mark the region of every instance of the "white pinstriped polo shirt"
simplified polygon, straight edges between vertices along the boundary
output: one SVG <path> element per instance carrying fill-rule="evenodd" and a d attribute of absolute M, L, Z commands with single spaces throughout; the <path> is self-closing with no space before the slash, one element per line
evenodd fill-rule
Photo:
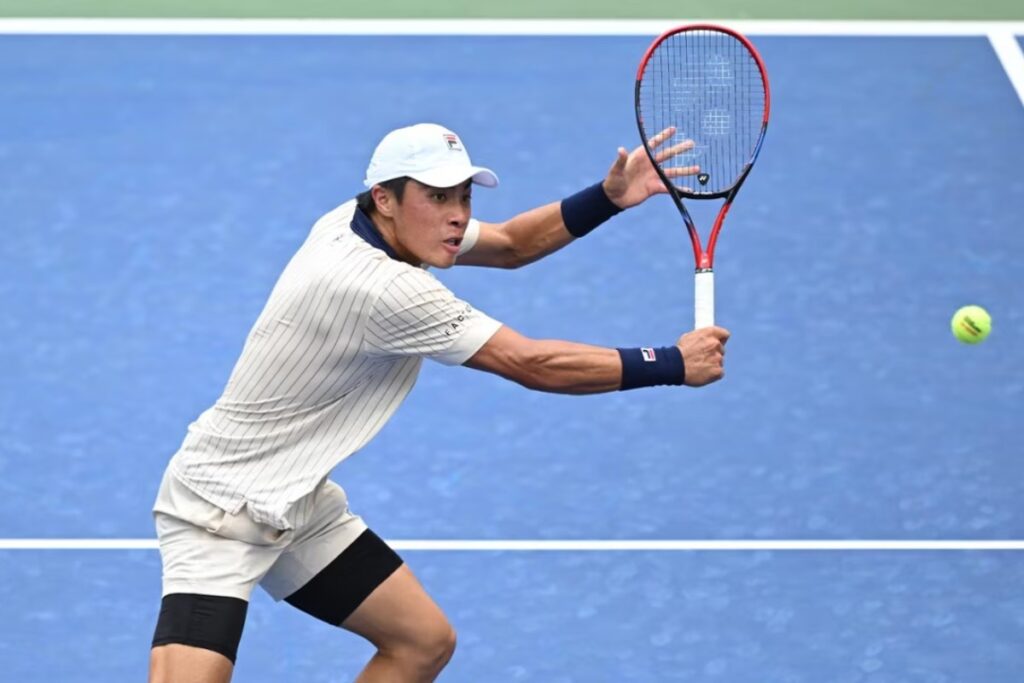
<path fill-rule="evenodd" d="M 390 257 L 378 234 L 367 234 L 368 220 L 351 200 L 322 217 L 283 272 L 250 333 L 225 390 L 217 402 L 189 426 L 188 434 L 170 464 L 173 475 L 198 495 L 233 514 L 245 507 L 253 520 L 282 529 L 300 525 L 310 513 L 308 498 L 300 505 L 293 505 L 315 489 L 336 465 L 366 444 L 387 422 L 415 384 L 423 357 L 451 365 L 462 364 L 480 349 L 502 325 L 457 298 L 429 272 Z M 471 249 L 479 234 L 479 223 L 471 221 L 459 252 Z M 352 230 L 354 219 L 364 236 Z"/>

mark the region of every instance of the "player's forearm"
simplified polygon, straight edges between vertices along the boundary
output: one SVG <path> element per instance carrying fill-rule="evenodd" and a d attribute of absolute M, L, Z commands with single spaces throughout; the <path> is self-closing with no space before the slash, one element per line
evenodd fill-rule
<path fill-rule="evenodd" d="M 561 212 L 561 202 L 555 202 L 525 212 L 516 216 L 507 222 L 501 227 L 508 237 L 513 255 L 511 266 L 518 267 L 531 263 L 553 253 L 573 241 L 574 237 L 566 228 Z"/>
<path fill-rule="evenodd" d="M 493 373 L 535 390 L 566 394 L 591 394 L 652 386 L 684 384 L 688 376 L 681 347 L 611 349 L 567 341 L 530 339 L 503 325 L 464 365 Z M 714 379 L 702 377 L 699 362 L 695 383 L 705 383 Z M 693 335 L 708 336 L 703 331 Z M 698 351 L 702 353 L 707 350 L 702 347 Z"/>
<path fill-rule="evenodd" d="M 679 349 L 662 349 L 660 355 L 655 349 L 613 349 L 559 340 L 529 340 L 506 328 L 502 328 L 493 339 L 465 364 L 469 367 L 492 372 L 532 390 L 564 394 L 595 394 L 661 384 L 682 384 L 685 378 L 685 369 Z"/>
<path fill-rule="evenodd" d="M 511 378 L 530 389 L 552 393 L 571 394 L 590 394 L 617 391 L 622 385 L 622 366 L 619 353 L 612 349 L 559 340 L 538 340 L 532 346 L 530 355 L 523 360 L 516 377 Z"/>
<path fill-rule="evenodd" d="M 503 326 L 464 364 L 468 367 L 496 374 L 530 389 L 562 394 L 591 394 L 618 390 L 622 383 L 622 363 L 618 350 L 559 340 L 536 340 L 525 337 L 507 326 Z"/>
<path fill-rule="evenodd" d="M 598 183 L 560 201 L 521 214 L 509 221 L 504 227 L 515 252 L 514 267 L 528 264 L 554 252 L 576 239 L 585 235 L 622 210 L 609 199 L 602 183 Z"/>

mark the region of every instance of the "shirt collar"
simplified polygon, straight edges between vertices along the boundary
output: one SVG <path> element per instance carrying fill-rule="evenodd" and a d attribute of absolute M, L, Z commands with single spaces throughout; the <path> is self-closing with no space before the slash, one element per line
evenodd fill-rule
<path fill-rule="evenodd" d="M 400 260 L 396 252 L 385 240 L 369 216 L 364 212 L 360 208 L 356 207 L 351 224 L 351 230 L 358 235 L 373 247 L 380 249 L 386 253 L 389 257 L 396 260 Z"/>

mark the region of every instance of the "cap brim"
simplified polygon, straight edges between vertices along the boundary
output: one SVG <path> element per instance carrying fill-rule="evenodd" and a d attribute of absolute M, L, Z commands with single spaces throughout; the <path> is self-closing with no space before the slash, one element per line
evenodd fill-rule
<path fill-rule="evenodd" d="M 425 185 L 442 188 L 453 187 L 461 184 L 470 179 L 475 184 L 490 188 L 498 186 L 498 179 L 495 173 L 489 169 L 483 167 L 469 166 L 453 166 L 451 167 L 441 167 L 422 172 L 410 173 L 409 177 Z"/>

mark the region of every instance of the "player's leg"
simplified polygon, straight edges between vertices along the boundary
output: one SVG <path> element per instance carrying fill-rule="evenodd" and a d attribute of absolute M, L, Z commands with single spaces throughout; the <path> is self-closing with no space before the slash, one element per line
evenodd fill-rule
<path fill-rule="evenodd" d="M 179 593 L 164 595 L 151 650 L 149 683 L 228 683 L 231 678 L 239 642 L 241 637 L 248 605 L 246 601 L 231 597 Z"/>
<path fill-rule="evenodd" d="M 290 539 L 286 533 L 254 522 L 244 510 L 231 514 L 205 501 L 168 474 L 162 483 L 154 510 L 163 568 L 163 585 L 161 607 L 152 643 L 150 666 L 150 683 L 225 683 L 230 680 L 252 589 L 274 563 Z"/>
<path fill-rule="evenodd" d="M 377 648 L 377 652 L 356 681 L 362 683 L 385 681 L 392 683 L 433 681 L 451 657 L 455 646 L 455 634 L 441 610 L 428 595 L 410 570 L 386 543 L 370 530 L 366 530 L 326 567 L 298 590 L 286 598 L 288 603 L 325 622 L 342 627 L 367 639 Z"/>
<path fill-rule="evenodd" d="M 206 649 L 176 644 L 170 644 L 151 649 L 149 679 L 150 683 L 172 683 L 177 681 L 196 683 L 230 683 L 234 664 L 224 656 Z"/>
<path fill-rule="evenodd" d="M 407 565 L 403 565 L 371 594 L 341 626 L 362 636 L 377 646 L 377 652 L 357 679 L 357 683 L 374 683 L 388 681 L 428 682 L 434 680 L 451 658 L 456 644 L 455 632 L 442 611 L 427 594 Z"/>
<path fill-rule="evenodd" d="M 450 658 L 454 649 L 454 632 L 444 615 L 395 552 L 348 509 L 347 498 L 341 488 L 327 481 L 317 492 L 311 519 L 299 529 L 295 540 L 278 559 L 261 583 L 270 594 L 327 623 L 343 627 L 368 639 L 378 650 L 358 680 L 362 683 L 375 682 L 432 681 Z"/>

